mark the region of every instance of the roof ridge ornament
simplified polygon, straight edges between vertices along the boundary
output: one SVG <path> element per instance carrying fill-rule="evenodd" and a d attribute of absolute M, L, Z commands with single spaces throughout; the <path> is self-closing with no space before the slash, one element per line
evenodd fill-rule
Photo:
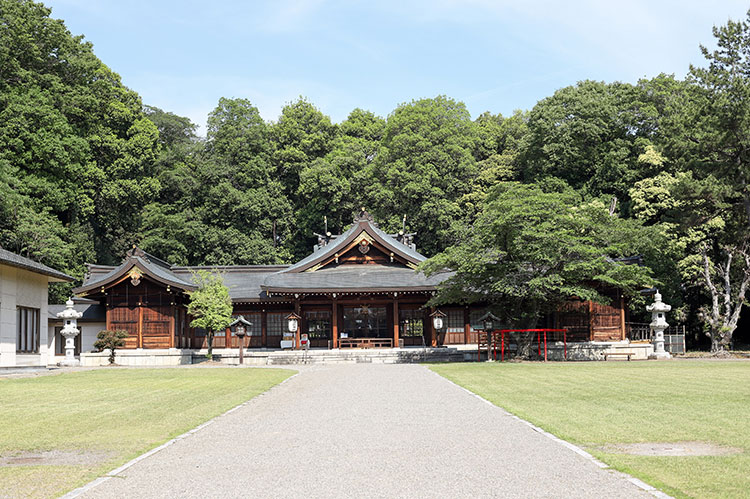
<path fill-rule="evenodd" d="M 355 223 L 366 221 L 377 227 L 378 225 L 374 220 L 373 216 L 366 210 L 364 206 L 362 206 L 358 214 L 354 218 Z"/>

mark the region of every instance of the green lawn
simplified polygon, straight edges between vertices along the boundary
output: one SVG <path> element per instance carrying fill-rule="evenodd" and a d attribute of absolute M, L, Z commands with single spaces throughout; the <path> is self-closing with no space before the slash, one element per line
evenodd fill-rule
<path fill-rule="evenodd" d="M 566 440 L 581 446 L 612 467 L 631 474 L 672 495 L 686 497 L 748 497 L 750 493 L 750 361 L 716 361 L 676 360 L 664 362 L 498 363 L 433 365 L 433 370 L 511 412 Z M 740 454 L 717 457 L 648 457 L 606 452 L 600 448 L 607 443 L 702 441 L 743 449 Z"/>
<path fill-rule="evenodd" d="M 0 496 L 21 497 L 29 496 L 42 497 L 56 496 L 83 484 L 99 475 L 267 390 L 295 372 L 279 369 L 181 368 L 175 369 L 103 369 L 58 375 L 0 381 L 0 456 L 4 457 L 39 451 L 56 451 L 80 453 L 80 462 L 75 465 L 0 466 Z"/>

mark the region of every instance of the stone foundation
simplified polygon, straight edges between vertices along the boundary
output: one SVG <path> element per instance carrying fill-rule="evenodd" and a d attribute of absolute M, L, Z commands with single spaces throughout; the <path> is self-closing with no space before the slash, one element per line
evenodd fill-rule
<path fill-rule="evenodd" d="M 149 367 L 152 366 L 172 366 L 192 363 L 192 350 L 184 349 L 123 349 L 116 350 L 115 363 L 122 366 Z M 94 367 L 105 366 L 109 364 L 109 351 L 95 352 L 81 353 L 80 358 L 80 365 L 83 367 Z"/>

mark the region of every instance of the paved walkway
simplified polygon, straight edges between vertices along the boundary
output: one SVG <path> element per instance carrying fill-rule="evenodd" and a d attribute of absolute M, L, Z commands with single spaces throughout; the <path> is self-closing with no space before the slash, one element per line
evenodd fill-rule
<path fill-rule="evenodd" d="M 650 497 L 647 493 L 613 472 L 598 468 L 594 463 L 418 365 L 359 365 L 312 367 L 210 425 L 143 460 L 87 492 L 86 497 L 306 497 L 465 497 L 488 496 L 535 497 Z"/>

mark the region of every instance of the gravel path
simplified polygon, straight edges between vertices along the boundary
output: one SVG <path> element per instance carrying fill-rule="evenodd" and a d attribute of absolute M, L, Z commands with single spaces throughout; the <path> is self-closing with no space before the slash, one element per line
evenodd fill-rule
<path fill-rule="evenodd" d="M 85 497 L 326 497 L 465 497 L 488 496 L 539 497 L 649 497 L 647 493 L 611 471 L 603 470 L 588 460 L 419 365 L 358 365 L 312 367 L 301 371 L 299 375 L 195 433 L 154 454 L 86 492 Z"/>

